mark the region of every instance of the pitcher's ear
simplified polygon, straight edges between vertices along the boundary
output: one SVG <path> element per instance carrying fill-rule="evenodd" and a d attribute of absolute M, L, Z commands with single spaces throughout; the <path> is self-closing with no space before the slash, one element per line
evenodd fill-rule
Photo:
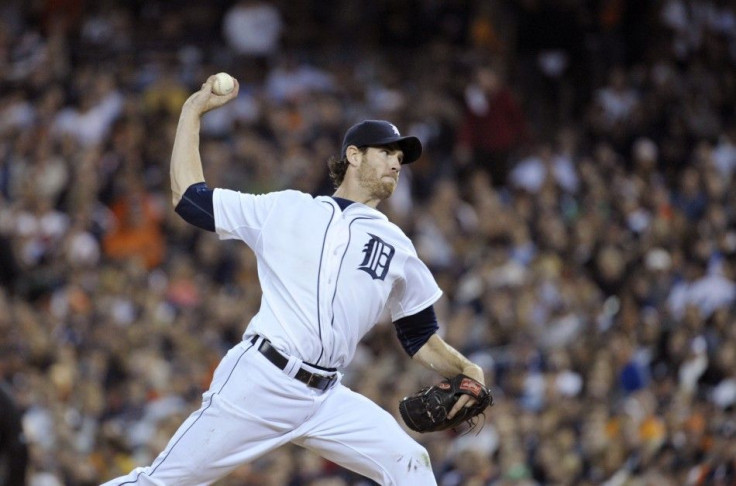
<path fill-rule="evenodd" d="M 349 145 L 346 150 L 346 159 L 349 164 L 353 166 L 359 165 L 361 156 L 361 152 L 359 148 L 354 145 Z"/>

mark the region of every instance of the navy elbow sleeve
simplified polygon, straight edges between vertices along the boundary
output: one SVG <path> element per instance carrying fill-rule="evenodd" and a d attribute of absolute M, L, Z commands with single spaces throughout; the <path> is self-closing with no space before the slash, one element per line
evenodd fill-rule
<path fill-rule="evenodd" d="M 402 346 L 407 353 L 412 357 L 420 349 L 439 328 L 433 306 L 429 307 L 411 316 L 405 317 L 394 322 L 397 334 Z"/>
<path fill-rule="evenodd" d="M 215 232 L 215 225 L 213 203 L 213 190 L 209 189 L 204 182 L 191 185 L 185 192 L 175 209 L 176 213 L 180 215 L 184 220 L 193 225 L 208 231 Z"/>

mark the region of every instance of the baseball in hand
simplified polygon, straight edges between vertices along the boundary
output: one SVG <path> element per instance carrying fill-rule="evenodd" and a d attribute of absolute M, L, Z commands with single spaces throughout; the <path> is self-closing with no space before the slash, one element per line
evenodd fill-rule
<path fill-rule="evenodd" d="M 221 72 L 216 74 L 214 82 L 212 86 L 212 92 L 217 95 L 226 95 L 230 93 L 234 88 L 234 78 L 225 72 Z"/>

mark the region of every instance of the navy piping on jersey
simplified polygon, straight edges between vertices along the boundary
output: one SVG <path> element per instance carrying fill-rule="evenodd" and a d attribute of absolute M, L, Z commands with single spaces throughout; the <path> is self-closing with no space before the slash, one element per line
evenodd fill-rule
<path fill-rule="evenodd" d="M 321 249 L 317 280 L 317 299 L 316 297 L 317 310 L 318 326 L 321 349 L 320 355 L 316 361 L 318 365 L 324 353 L 324 343 L 322 339 L 321 324 L 320 301 L 320 282 L 322 263 L 324 255 L 326 238 L 330 227 L 335 215 L 335 210 L 334 206 L 325 201 L 321 201 L 328 205 L 332 211 L 329 223 L 327 224 L 324 235 Z"/>
<path fill-rule="evenodd" d="M 171 447 L 168 452 L 155 467 L 153 467 L 150 473 L 140 472 L 134 480 L 121 483 L 119 486 L 122 486 L 137 483 L 139 478 L 144 474 L 151 478 L 158 468 L 163 464 L 175 447 L 192 427 L 193 427 L 209 408 L 212 404 L 214 395 L 220 394 L 229 381 L 243 356 L 254 346 L 251 343 L 241 354 L 236 361 L 222 386 L 214 393 L 210 396 L 207 406 L 202 409 L 199 415 L 182 434 Z"/>
<path fill-rule="evenodd" d="M 334 328 L 334 317 L 335 313 L 334 308 L 334 303 L 337 291 L 339 280 L 344 259 L 350 246 L 352 235 L 351 228 L 353 223 L 358 220 L 363 219 L 375 219 L 371 217 L 355 217 L 348 225 L 348 241 L 340 261 L 340 264 L 338 268 L 338 272 L 336 277 L 335 288 L 331 302 L 332 312 L 331 327 Z M 330 360 L 332 360 L 333 356 L 331 353 Z M 349 201 L 344 199 L 343 199 L 343 201 Z M 334 345 L 333 350 L 334 352 Z"/>

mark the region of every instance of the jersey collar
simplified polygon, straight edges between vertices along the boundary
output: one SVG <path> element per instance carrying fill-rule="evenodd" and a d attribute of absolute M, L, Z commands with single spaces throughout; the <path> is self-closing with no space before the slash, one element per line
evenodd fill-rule
<path fill-rule="evenodd" d="M 388 221 L 388 219 L 386 215 L 378 210 L 361 203 L 348 200 L 342 198 L 335 198 L 331 196 L 318 196 L 317 199 L 337 207 L 342 212 L 347 212 L 352 216 L 361 216 L 382 219 Z M 338 200 L 339 199 L 347 202 L 351 204 L 347 204 L 344 208 Z"/>

